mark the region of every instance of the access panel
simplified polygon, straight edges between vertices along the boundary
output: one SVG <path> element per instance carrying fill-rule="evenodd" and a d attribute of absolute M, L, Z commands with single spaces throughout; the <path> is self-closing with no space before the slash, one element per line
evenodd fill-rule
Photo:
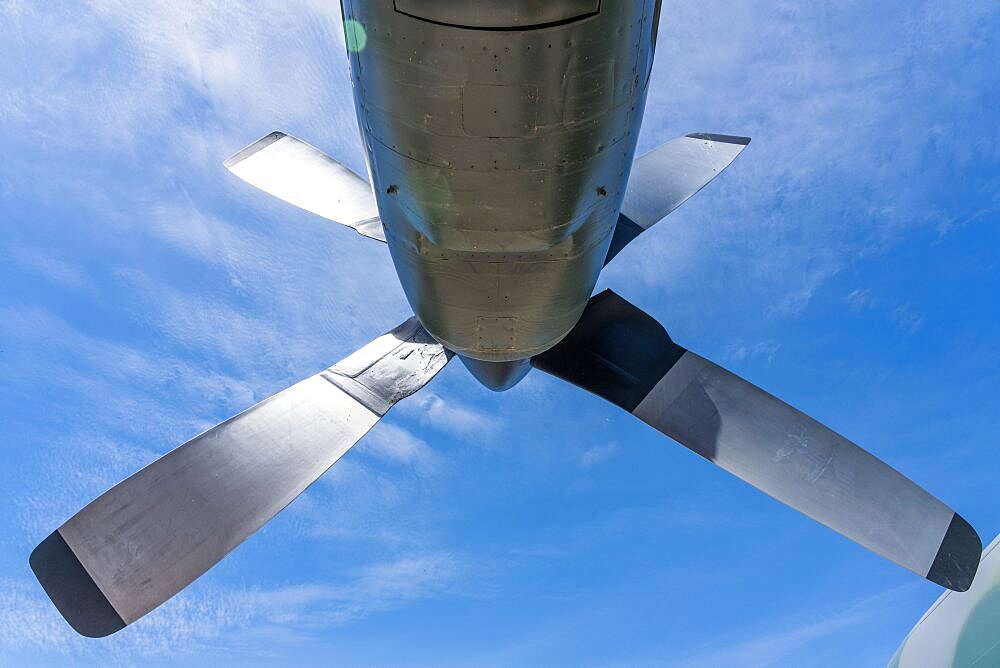
<path fill-rule="evenodd" d="M 463 28 L 493 30 L 517 29 L 521 30 L 559 25 L 597 15 L 600 11 L 601 0 L 395 0 L 396 11 L 410 16 L 435 23 Z"/>

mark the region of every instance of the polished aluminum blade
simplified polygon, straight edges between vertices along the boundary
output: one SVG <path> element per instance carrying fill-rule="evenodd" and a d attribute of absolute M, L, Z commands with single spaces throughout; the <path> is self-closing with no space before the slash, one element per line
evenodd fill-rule
<path fill-rule="evenodd" d="M 233 174 L 265 192 L 305 210 L 354 229 L 362 235 L 384 242 L 385 238 L 375 199 L 369 183 L 335 160 L 309 144 L 280 132 L 274 132 L 259 140 L 225 161 L 225 165 Z"/>
<path fill-rule="evenodd" d="M 421 388 L 441 370 L 452 355 L 430 337 L 414 318 L 327 370 L 301 382 L 191 440 L 109 490 L 60 527 L 33 552 L 30 562 L 36 576 L 67 621 L 81 634 L 94 637 L 106 636 L 141 618 L 199 577 L 292 501 L 352 447 L 398 401 Z"/>
<path fill-rule="evenodd" d="M 945 587 L 960 591 L 968 589 L 975 575 L 982 547 L 978 535 L 964 519 L 916 484 L 852 442 L 752 384 L 674 343 L 659 323 L 609 290 L 593 298 L 577 328 L 558 346 L 532 360 L 534 366 L 573 383 L 615 403 L 659 431 L 755 487 L 878 554 Z"/>
<path fill-rule="evenodd" d="M 640 234 L 667 216 L 712 181 L 739 156 L 749 143 L 750 138 L 702 133 L 696 133 L 669 141 L 636 159 L 633 165 L 616 230 L 605 264 L 611 261 L 623 248 Z"/>

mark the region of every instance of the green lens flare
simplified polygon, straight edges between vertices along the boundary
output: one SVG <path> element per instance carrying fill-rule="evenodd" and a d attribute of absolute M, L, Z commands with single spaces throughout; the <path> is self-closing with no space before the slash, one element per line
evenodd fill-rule
<path fill-rule="evenodd" d="M 347 47 L 350 52 L 359 52 L 363 50 L 367 43 L 367 34 L 362 24 L 352 19 L 347 19 L 344 24 L 344 27 Z"/>

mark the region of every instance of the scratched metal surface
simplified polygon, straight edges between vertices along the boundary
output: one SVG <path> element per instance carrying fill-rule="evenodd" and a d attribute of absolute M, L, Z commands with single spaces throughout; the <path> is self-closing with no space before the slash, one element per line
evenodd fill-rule
<path fill-rule="evenodd" d="M 926 578 L 954 515 L 953 510 L 882 461 L 825 426 L 759 388 L 700 356 L 688 352 L 633 412 L 637 417 L 710 461 L 762 491 L 867 548 Z"/>
<path fill-rule="evenodd" d="M 328 370 L 303 381 L 189 441 L 105 493 L 64 524 L 58 531 L 125 624 L 134 622 L 178 592 L 220 560 L 298 496 L 373 427 L 390 406 L 428 383 L 452 356 L 428 336 L 413 318 Z M 341 389 L 347 383 L 354 392 Z"/>
<path fill-rule="evenodd" d="M 982 546 L 974 530 L 947 506 L 887 464 L 840 435 L 758 387 L 673 342 L 666 330 L 647 314 L 609 290 L 594 297 L 579 324 L 560 344 L 532 361 L 533 366 L 601 396 L 736 477 L 876 553 L 943 586 L 961 590 L 971 585 Z"/>

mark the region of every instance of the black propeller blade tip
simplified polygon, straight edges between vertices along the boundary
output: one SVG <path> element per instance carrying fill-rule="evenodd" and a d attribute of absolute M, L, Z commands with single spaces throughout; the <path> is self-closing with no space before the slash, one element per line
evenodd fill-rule
<path fill-rule="evenodd" d="M 982 542 L 977 533 L 967 521 L 956 513 L 953 517 L 930 570 L 927 575 L 927 579 L 949 589 L 960 592 L 967 591 L 971 586 L 977 572 L 982 554 Z"/>
<path fill-rule="evenodd" d="M 73 629 L 83 636 L 94 638 L 105 637 L 123 629 L 126 625 L 57 530 L 36 547 L 29 559 L 29 564 L 39 582 L 56 607 Z"/>

